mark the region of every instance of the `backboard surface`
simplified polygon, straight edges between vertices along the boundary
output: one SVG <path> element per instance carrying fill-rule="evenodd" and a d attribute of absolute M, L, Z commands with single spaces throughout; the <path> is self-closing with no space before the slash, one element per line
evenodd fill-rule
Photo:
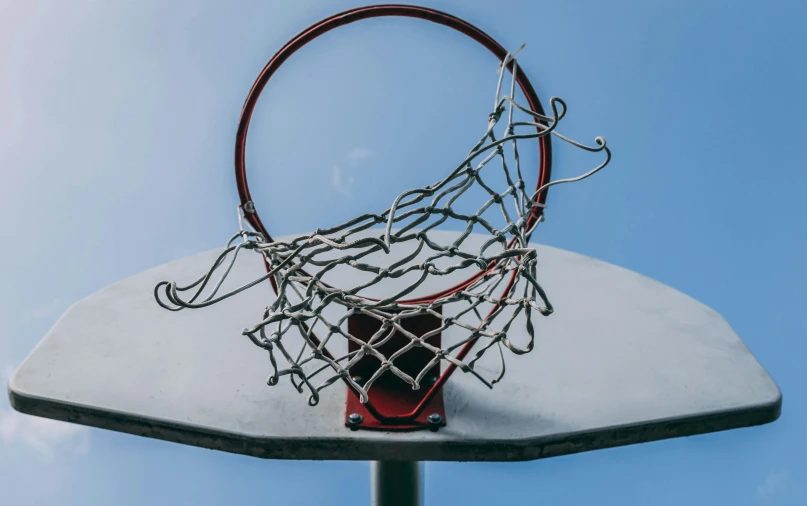
<path fill-rule="evenodd" d="M 671 288 L 623 268 L 552 247 L 537 245 L 539 260 L 538 276 L 556 310 L 550 317 L 536 317 L 536 348 L 528 355 L 508 357 L 505 379 L 490 390 L 472 376 L 455 372 L 444 389 L 448 425 L 437 432 L 424 431 L 399 433 L 352 431 L 344 427 L 345 387 L 340 384 L 323 390 L 319 405 L 313 407 L 285 381 L 271 388 L 265 382 L 271 371 L 267 355 L 239 332 L 254 322 L 275 296 L 267 282 L 209 308 L 171 313 L 155 304 L 152 288 L 162 280 L 193 280 L 207 269 L 219 251 L 207 252 L 172 262 L 119 282 L 73 305 L 8 381 L 11 403 L 20 412 L 208 448 L 272 459 L 509 461 L 534 459 L 772 422 L 779 417 L 782 396 L 776 385 L 723 318 L 713 310 Z M 230 277 L 245 282 L 266 273 L 259 255 L 241 257 Z M 433 292 L 450 285 L 450 281 L 437 278 L 424 288 Z M 469 241 L 481 244 L 488 237 L 470 236 Z"/>

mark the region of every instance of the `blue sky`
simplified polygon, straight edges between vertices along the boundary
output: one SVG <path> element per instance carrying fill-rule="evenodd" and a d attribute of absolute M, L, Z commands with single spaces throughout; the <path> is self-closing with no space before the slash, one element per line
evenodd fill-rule
<path fill-rule="evenodd" d="M 807 147 L 807 4 L 804 0 L 712 2 L 423 1 L 473 22 L 512 49 L 528 43 L 520 59 L 544 101 L 557 94 L 570 105 L 564 132 L 584 141 L 603 134 L 614 152 L 613 164 L 592 179 L 550 193 L 548 220 L 537 231 L 536 240 L 622 265 L 669 284 L 721 312 L 779 384 L 785 397 L 782 419 L 767 426 L 519 464 L 427 464 L 426 497 L 430 503 L 499 504 L 807 504 L 806 322 L 807 236 L 804 232 Z M 233 230 L 236 200 L 232 171 L 234 132 L 242 103 L 261 66 L 289 37 L 318 19 L 361 3 L 351 1 L 243 2 L 5 1 L 0 2 L 0 228 L 3 289 L 0 293 L 0 368 L 7 376 L 71 303 L 117 280 L 166 261 L 221 245 Z M 340 31 L 295 57 L 262 98 L 250 136 L 251 185 L 267 226 L 276 233 L 302 232 L 383 205 L 400 190 L 429 182 L 467 152 L 487 114 L 497 64 L 463 38 L 418 21 L 386 20 Z M 4 399 L 0 405 L 0 504 L 222 504 L 275 501 L 284 504 L 363 504 L 369 484 L 368 463 L 263 461 L 32 418 L 14 413 Z M 574 153 L 558 148 L 554 175 L 561 177 L 581 172 Z"/>

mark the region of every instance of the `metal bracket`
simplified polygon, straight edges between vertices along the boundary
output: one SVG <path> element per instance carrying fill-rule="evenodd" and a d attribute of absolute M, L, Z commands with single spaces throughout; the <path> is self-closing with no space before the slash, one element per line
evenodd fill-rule
<path fill-rule="evenodd" d="M 356 392 L 348 391 L 345 416 L 345 425 L 352 430 L 408 431 L 426 429 L 434 431 L 447 424 L 442 390 L 436 393 L 425 407 L 414 418 L 401 418 L 406 414 L 411 413 L 423 400 L 440 375 L 440 364 L 432 367 L 422 381 L 420 390 L 413 390 L 411 386 L 390 372 L 383 373 L 372 385 L 367 405 L 361 403 Z M 435 355 L 425 347 L 414 347 L 395 359 L 395 366 L 414 378 L 427 366 Z M 358 313 L 348 317 L 348 333 L 365 341 L 381 329 L 381 322 L 373 317 Z M 440 318 L 426 314 L 401 320 L 401 327 L 419 337 L 439 327 L 441 323 Z M 380 362 L 376 357 L 366 355 L 350 368 L 350 374 L 358 383 L 371 377 L 378 369 Z M 375 348 L 387 358 L 408 344 L 411 338 L 396 332 L 387 342 Z M 437 334 L 429 338 L 429 343 L 436 347 L 441 348 L 441 335 Z M 351 340 L 347 343 L 349 352 L 358 351 L 361 345 Z"/>

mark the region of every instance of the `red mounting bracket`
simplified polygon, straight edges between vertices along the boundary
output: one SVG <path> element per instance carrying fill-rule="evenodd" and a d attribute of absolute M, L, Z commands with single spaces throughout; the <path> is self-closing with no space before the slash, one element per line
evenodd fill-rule
<path fill-rule="evenodd" d="M 370 387 L 368 404 L 362 404 L 357 393 L 350 389 L 347 394 L 345 425 L 353 430 L 407 431 L 427 429 L 435 431 L 446 424 L 446 417 L 442 389 L 432 396 L 424 408 L 415 417 L 402 417 L 405 413 L 410 413 L 420 405 L 440 376 L 440 363 L 430 369 L 422 381 L 420 390 L 413 390 L 411 386 L 389 371 L 384 372 Z M 413 347 L 395 359 L 395 366 L 414 379 L 435 356 L 429 349 L 422 347 Z M 365 342 L 380 329 L 380 321 L 362 313 L 348 317 L 348 332 Z M 425 314 L 399 320 L 401 325 L 407 331 L 419 337 L 440 327 L 441 320 L 437 317 Z M 381 364 L 377 357 L 366 355 L 350 368 L 350 375 L 359 383 L 375 374 Z M 410 338 L 396 331 L 387 342 L 375 348 L 387 358 L 410 343 Z M 428 342 L 438 348 L 442 347 L 439 333 L 429 338 Z M 348 352 L 358 351 L 361 346 L 350 339 L 348 346 Z"/>

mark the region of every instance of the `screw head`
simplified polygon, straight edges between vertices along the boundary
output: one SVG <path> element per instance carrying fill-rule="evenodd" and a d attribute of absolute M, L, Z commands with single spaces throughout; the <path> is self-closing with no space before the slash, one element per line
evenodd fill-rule
<path fill-rule="evenodd" d="M 437 413 L 433 413 L 428 415 L 427 419 L 428 423 L 432 426 L 431 430 L 436 431 L 439 426 L 443 423 L 443 419 L 441 415 Z"/>
<path fill-rule="evenodd" d="M 363 418 L 360 414 L 356 413 L 350 413 L 352 414 L 348 415 L 347 420 L 353 430 L 355 430 L 359 424 L 363 423 Z"/>

